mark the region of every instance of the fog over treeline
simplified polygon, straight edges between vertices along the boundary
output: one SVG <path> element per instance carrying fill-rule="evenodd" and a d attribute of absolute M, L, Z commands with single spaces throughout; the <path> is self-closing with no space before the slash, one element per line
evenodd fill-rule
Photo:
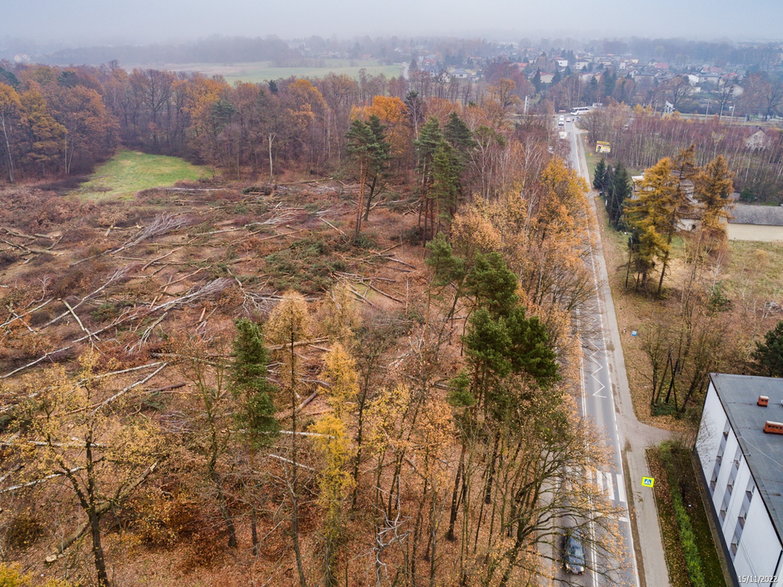
<path fill-rule="evenodd" d="M 512 43 L 474 38 L 436 37 L 373 37 L 367 36 L 344 39 L 313 36 L 304 39 L 286 40 L 275 37 L 212 37 L 178 43 L 116 44 L 80 46 L 43 45 L 15 39 L 0 39 L 0 59 L 29 61 L 57 65 L 96 65 L 116 62 L 123 66 L 160 66 L 183 63 L 228 63 L 268 61 L 275 66 L 322 66 L 325 58 L 360 59 L 371 58 L 387 64 L 407 62 L 413 58 L 433 53 L 441 55 L 447 65 L 462 66 L 471 60 L 499 58 L 513 60 L 532 59 L 542 52 L 556 53 L 562 51 L 586 50 L 598 54 L 630 55 L 643 60 L 660 60 L 683 66 L 701 63 L 729 64 L 764 69 L 780 52 L 780 43 L 745 42 L 642 38 L 580 40 L 572 38 L 517 38 Z"/>
<path fill-rule="evenodd" d="M 729 39 L 736 41 L 780 40 L 779 22 L 783 22 L 783 4 L 777 0 L 748 0 L 740 4 L 729 0 L 662 0 L 652 3 L 641 0 L 606 0 L 594 4 L 571 0 L 551 0 L 545 3 L 531 0 L 488 0 L 479 3 L 462 0 L 400 0 L 392 5 L 376 0 L 345 0 L 339 1 L 301 0 L 285 3 L 255 2 L 248 0 L 225 0 L 221 2 L 202 0 L 120 0 L 109 2 L 94 0 L 40 0 L 33 2 L 22 0 L 5 0 L 0 25 L 0 38 L 24 39 L 32 47 L 51 48 L 59 43 L 73 46 L 118 45 L 182 42 L 217 35 L 223 36 L 301 38 L 312 36 L 351 38 L 362 35 L 381 36 L 476 36 L 501 40 L 515 40 L 522 37 L 534 38 L 673 37 L 702 40 Z"/>

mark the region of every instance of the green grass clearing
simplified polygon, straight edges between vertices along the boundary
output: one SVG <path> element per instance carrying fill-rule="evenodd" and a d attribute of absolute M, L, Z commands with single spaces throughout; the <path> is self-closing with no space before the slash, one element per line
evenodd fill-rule
<path fill-rule="evenodd" d="M 313 66 L 289 67 L 278 67 L 267 61 L 228 64 L 198 63 L 181 64 L 160 66 L 160 68 L 173 71 L 190 72 L 197 72 L 208 76 L 221 75 L 228 83 L 243 82 L 258 83 L 267 81 L 292 77 L 303 78 L 321 78 L 330 73 L 341 74 L 357 79 L 361 69 L 365 69 L 368 75 L 378 75 L 382 74 L 388 77 L 395 77 L 402 74 L 403 64 L 384 65 L 374 60 L 323 59 Z"/>
<path fill-rule="evenodd" d="M 765 300 L 778 300 L 783 293 L 783 243 L 775 242 L 740 241 L 729 241 L 729 248 L 730 255 L 728 266 L 725 270 L 726 283 L 731 297 L 746 295 L 750 292 Z"/>
<path fill-rule="evenodd" d="M 198 166 L 177 157 L 147 154 L 135 151 L 121 150 L 114 157 L 97 167 L 89 180 L 70 193 L 85 199 L 129 198 L 139 191 L 155 187 L 171 186 L 177 182 L 185 180 L 194 181 L 212 174 L 207 168 Z"/>

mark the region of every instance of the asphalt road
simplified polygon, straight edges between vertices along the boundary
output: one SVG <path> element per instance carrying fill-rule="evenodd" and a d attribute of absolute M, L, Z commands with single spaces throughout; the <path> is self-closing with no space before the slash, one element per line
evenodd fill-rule
<path fill-rule="evenodd" d="M 623 441 L 618 424 L 610 367 L 611 355 L 607 347 L 609 336 L 607 314 L 600 281 L 598 251 L 592 248 L 587 267 L 592 273 L 594 286 L 590 298 L 580 310 L 577 318 L 582 340 L 583 352 L 581 414 L 591 420 L 603 436 L 610 453 L 609 462 L 599 470 L 588 471 L 592 481 L 602 490 L 613 506 L 621 511 L 618 519 L 619 535 L 605 539 L 620 541 L 621 550 L 625 555 L 623 560 L 602 560 L 602 556 L 594 552 L 587 552 L 589 569 L 580 582 L 584 585 L 589 585 L 597 587 L 610 584 L 625 585 L 640 585 L 629 513 L 622 453 Z M 581 144 L 573 122 L 566 122 L 565 127 L 570 145 L 570 166 L 589 182 L 589 175 Z M 597 240 L 601 235 L 594 235 Z"/>

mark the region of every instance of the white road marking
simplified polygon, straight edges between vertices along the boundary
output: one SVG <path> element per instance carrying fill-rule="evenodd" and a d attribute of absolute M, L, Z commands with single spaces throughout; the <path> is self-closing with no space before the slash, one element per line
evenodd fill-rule
<path fill-rule="evenodd" d="M 615 475 L 617 481 L 618 491 L 618 501 L 623 503 L 627 503 L 627 499 L 625 491 L 624 480 L 623 475 L 617 472 Z"/>
<path fill-rule="evenodd" d="M 610 500 L 614 502 L 615 496 L 614 486 L 612 480 L 612 474 L 608 472 L 604 472 L 603 474 L 605 477 L 605 482 L 606 492 Z"/>

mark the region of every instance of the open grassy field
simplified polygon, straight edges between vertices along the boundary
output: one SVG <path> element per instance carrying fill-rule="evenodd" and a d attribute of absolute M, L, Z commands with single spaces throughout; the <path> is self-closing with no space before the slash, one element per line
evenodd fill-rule
<path fill-rule="evenodd" d="M 347 75 L 357 79 L 361 69 L 365 69 L 368 75 L 378 75 L 382 74 L 388 77 L 399 76 L 403 68 L 402 64 L 384 65 L 374 60 L 355 60 L 325 59 L 316 66 L 308 67 L 276 67 L 267 61 L 227 64 L 197 63 L 155 66 L 159 68 L 173 71 L 196 72 L 209 76 L 218 75 L 223 76 L 227 82 L 232 83 L 239 81 L 257 83 L 270 80 L 283 79 L 293 76 L 298 77 L 319 78 L 331 73 Z"/>
<path fill-rule="evenodd" d="M 179 181 L 194 180 L 210 175 L 206 168 L 198 166 L 176 157 L 147 154 L 135 151 L 121 150 L 114 157 L 97 167 L 89 180 L 71 193 L 85 199 L 129 198 L 139 191 L 155 187 L 170 186 Z"/>

